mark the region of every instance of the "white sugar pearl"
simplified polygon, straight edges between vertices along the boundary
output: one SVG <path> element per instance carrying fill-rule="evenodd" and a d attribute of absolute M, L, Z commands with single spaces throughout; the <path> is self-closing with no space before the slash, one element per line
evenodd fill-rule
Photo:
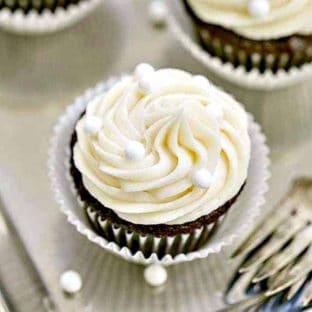
<path fill-rule="evenodd" d="M 133 161 L 138 161 L 144 159 L 145 153 L 145 149 L 142 143 L 141 143 L 137 141 L 130 141 L 126 146 L 124 152 L 126 159 Z"/>
<path fill-rule="evenodd" d="M 148 266 L 144 271 L 144 276 L 145 280 L 149 285 L 154 286 L 154 287 L 163 285 L 167 280 L 168 276 L 166 269 L 162 266 L 160 265 L 155 264 Z"/>
<path fill-rule="evenodd" d="M 210 172 L 208 170 L 204 169 L 198 169 L 200 170 L 196 170 L 193 174 L 192 179 L 193 184 L 198 187 L 204 189 L 210 187 L 210 186 L 212 182 L 212 176 Z"/>
<path fill-rule="evenodd" d="M 153 84 L 153 74 L 149 74 L 147 75 L 143 75 L 145 76 L 141 77 L 138 83 L 138 87 L 140 92 L 144 94 L 148 94 L 152 92 Z"/>
<path fill-rule="evenodd" d="M 250 0 L 248 6 L 248 10 L 250 14 L 256 18 L 264 18 L 269 15 L 270 9 L 270 4 L 268 0 Z"/>
<path fill-rule="evenodd" d="M 87 116 L 84 122 L 84 131 L 89 134 L 92 135 L 94 135 L 98 133 L 101 129 L 102 125 L 102 121 L 99 117 L 93 116 Z"/>
<path fill-rule="evenodd" d="M 193 77 L 193 81 L 200 87 L 206 90 L 210 87 L 210 83 L 208 79 L 205 77 L 201 75 L 197 75 Z"/>
<path fill-rule="evenodd" d="M 72 294 L 79 292 L 82 286 L 82 280 L 80 274 L 75 271 L 70 270 L 68 271 L 63 272 L 60 278 L 60 285 L 65 292 Z"/>
<path fill-rule="evenodd" d="M 168 11 L 164 1 L 162 0 L 152 0 L 149 7 L 149 17 L 152 24 L 156 26 L 162 26 L 166 24 L 168 13 Z"/>
<path fill-rule="evenodd" d="M 154 72 L 155 71 L 153 67 L 149 64 L 145 63 L 141 63 L 136 66 L 134 73 L 135 77 L 137 80 L 141 80 L 144 76 L 148 75 L 152 75 Z"/>

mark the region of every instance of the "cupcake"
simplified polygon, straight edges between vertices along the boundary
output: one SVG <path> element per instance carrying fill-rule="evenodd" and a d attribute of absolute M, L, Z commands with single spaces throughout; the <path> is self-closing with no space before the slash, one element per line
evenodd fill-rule
<path fill-rule="evenodd" d="M 31 10 L 33 10 L 41 14 L 43 10 L 49 10 L 53 12 L 58 8 L 63 8 L 65 9 L 69 7 L 69 5 L 77 4 L 80 0 L 60 0 L 62 1 L 56 0 L 45 1 L 37 0 L 21 0 L 17 1 L 3 1 L 1 7 L 1 9 L 7 8 L 8 9 L 12 12 L 19 10 L 20 10 L 25 13 L 27 13 Z"/>
<path fill-rule="evenodd" d="M 6 0 L 1 2 L 0 11 L 0 27 L 6 30 L 22 34 L 36 34 L 51 33 L 70 26 L 85 16 L 101 3 L 101 0 L 32 0 Z"/>
<path fill-rule="evenodd" d="M 80 116 L 72 132 L 70 147 L 70 175 L 73 182 L 75 191 L 89 220 L 96 232 L 107 240 L 129 248 L 133 254 L 139 250 L 147 257 L 154 253 L 160 258 L 167 254 L 175 255 L 196 250 L 205 244 L 217 229 L 220 223 L 242 192 L 246 182 L 251 150 L 251 145 L 248 127 L 247 115 L 241 105 L 231 97 L 211 84 L 205 77 L 191 74 L 178 69 L 164 69 L 156 70 L 148 64 L 141 64 L 136 67 L 134 74 L 122 78 L 107 91 L 89 101 L 84 112 Z"/>
<path fill-rule="evenodd" d="M 299 1 L 291 0 L 244 0 L 240 1 L 228 0 L 182 0 L 195 26 L 201 45 L 210 55 L 218 57 L 223 62 L 230 62 L 236 67 L 243 65 L 247 71 L 257 68 L 261 73 L 269 69 L 275 73 L 280 69 L 287 71 L 294 67 L 297 68 L 312 61 L 312 2 L 308 0 Z"/>

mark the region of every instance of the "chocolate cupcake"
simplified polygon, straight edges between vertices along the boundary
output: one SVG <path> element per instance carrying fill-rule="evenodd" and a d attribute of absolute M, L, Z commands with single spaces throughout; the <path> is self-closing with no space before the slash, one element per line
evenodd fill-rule
<path fill-rule="evenodd" d="M 256 68 L 263 72 L 268 69 L 276 73 L 280 68 L 287 71 L 293 67 L 300 67 L 304 64 L 312 62 L 312 4 L 311 0 L 300 1 L 288 0 L 284 1 L 274 0 L 245 0 L 241 1 L 227 0 L 182 0 L 195 26 L 201 44 L 212 56 L 216 56 L 224 62 L 230 62 L 236 67 L 243 65 L 249 71 Z"/>
<path fill-rule="evenodd" d="M 5 0 L 0 2 L 0 27 L 6 30 L 21 34 L 41 34 L 54 32 L 72 25 L 84 17 L 100 4 L 102 0 Z"/>
<path fill-rule="evenodd" d="M 52 12 L 53 12 L 58 8 L 62 8 L 66 9 L 69 5 L 73 5 L 78 3 L 81 0 L 49 0 L 45 1 L 41 0 L 16 0 L 18 1 L 4 0 L 6 1 L 2 1 L 0 5 L 0 9 L 2 9 L 6 8 L 10 10 L 12 12 L 19 10 L 25 13 L 27 13 L 32 10 L 33 10 L 41 14 L 43 10 L 48 10 Z"/>
<path fill-rule="evenodd" d="M 208 80 L 202 76 L 194 76 L 178 69 L 163 69 L 155 71 L 149 64 L 139 64 L 133 75 L 123 78 L 106 93 L 98 96 L 90 102 L 77 122 L 73 132 L 70 147 L 71 152 L 70 171 L 76 192 L 82 203 L 89 220 L 96 231 L 108 240 L 127 247 L 134 253 L 140 249 L 146 257 L 155 252 L 159 258 L 167 254 L 174 255 L 195 250 L 205 244 L 217 228 L 222 219 L 240 194 L 246 181 L 250 154 L 250 140 L 248 132 L 247 116 L 243 108 L 234 99 L 210 84 Z"/>

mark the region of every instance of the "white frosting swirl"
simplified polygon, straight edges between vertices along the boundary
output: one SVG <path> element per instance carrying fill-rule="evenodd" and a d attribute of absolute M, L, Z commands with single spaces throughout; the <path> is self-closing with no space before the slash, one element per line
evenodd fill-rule
<path fill-rule="evenodd" d="M 231 30 L 245 37 L 256 40 L 276 39 L 296 34 L 312 35 L 312 0 L 269 0 L 270 9 L 268 14 L 262 18 L 258 18 L 249 12 L 250 0 L 187 0 L 189 4 L 196 14 L 202 21 L 213 24 L 218 25 Z"/>
<path fill-rule="evenodd" d="M 78 122 L 76 128 L 78 140 L 74 147 L 74 163 L 82 175 L 84 185 L 88 191 L 104 205 L 112 209 L 120 218 L 138 224 L 180 224 L 192 221 L 213 211 L 235 196 L 239 191 L 246 179 L 250 155 L 250 141 L 247 129 L 247 116 L 242 107 L 231 97 L 211 85 L 201 77 L 195 76 L 183 71 L 174 69 L 162 69 L 155 72 L 151 77 L 151 92 L 145 95 L 140 91 L 138 79 L 133 76 L 125 77 L 107 92 L 88 104 L 86 113 Z M 192 176 L 196 170 L 207 170 L 212 174 L 211 182 L 207 188 L 196 187 L 193 183 Z M 140 142 L 144 147 L 143 158 L 134 160 L 125 158 L 125 148 L 132 142 Z M 96 135 L 86 131 L 84 126 L 88 119 L 95 116 L 101 119 L 102 126 Z"/>

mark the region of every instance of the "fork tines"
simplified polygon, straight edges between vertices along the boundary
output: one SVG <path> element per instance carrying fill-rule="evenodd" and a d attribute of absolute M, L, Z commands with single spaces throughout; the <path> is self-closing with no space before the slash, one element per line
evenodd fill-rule
<path fill-rule="evenodd" d="M 288 194 L 236 250 L 231 257 L 245 256 L 226 293 L 226 301 L 231 304 L 236 303 L 229 308 L 233 311 L 238 310 L 244 311 L 246 306 L 252 307 L 274 300 L 281 304 L 291 304 L 291 300 L 296 300 L 300 307 L 307 307 L 312 299 L 312 283 L 311 279 L 312 265 L 312 179 L 301 178 L 296 181 Z M 296 297 L 300 295 L 300 300 Z"/>

